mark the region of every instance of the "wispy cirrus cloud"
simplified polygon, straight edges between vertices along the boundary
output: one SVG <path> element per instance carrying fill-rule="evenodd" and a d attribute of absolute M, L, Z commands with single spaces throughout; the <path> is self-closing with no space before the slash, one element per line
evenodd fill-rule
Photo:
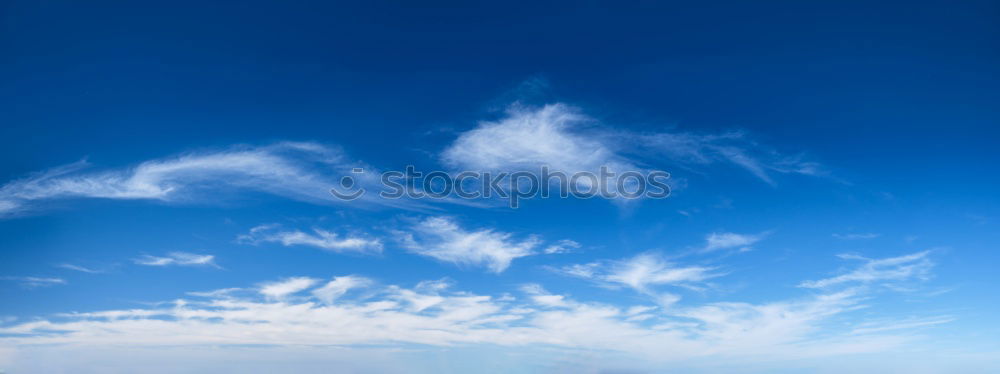
<path fill-rule="evenodd" d="M 662 305 L 672 304 L 679 300 L 679 296 L 658 290 L 657 286 L 669 286 L 693 287 L 700 282 L 721 275 L 713 272 L 714 268 L 701 266 L 680 266 L 667 261 L 660 255 L 653 253 L 644 253 L 633 257 L 614 261 L 600 261 L 583 264 L 578 264 L 554 268 L 556 272 L 567 275 L 597 282 L 601 285 L 615 287 L 625 286 L 638 292 L 652 297 Z"/>
<path fill-rule="evenodd" d="M 575 241 L 567 239 L 563 239 L 556 242 L 546 247 L 543 251 L 546 254 L 551 254 L 568 253 L 580 248 L 581 248 L 581 244 Z"/>
<path fill-rule="evenodd" d="M 219 298 L 223 298 L 228 296 L 236 292 L 243 291 L 243 288 L 231 287 L 227 288 L 213 290 L 209 291 L 193 291 L 185 293 L 188 295 L 202 297 Z"/>
<path fill-rule="evenodd" d="M 87 273 L 92 274 L 98 274 L 106 272 L 102 269 L 95 269 L 73 264 L 67 263 L 62 263 L 55 266 L 64 269 Z"/>
<path fill-rule="evenodd" d="M 745 132 L 733 131 L 720 134 L 697 134 L 682 132 L 664 132 L 644 133 L 610 129 L 595 119 L 587 116 L 580 109 L 560 103 L 535 107 L 514 105 L 507 109 L 506 117 L 493 121 L 482 121 L 476 127 L 463 133 L 442 152 L 442 160 L 453 166 L 481 170 L 536 170 L 543 165 L 567 173 L 586 171 L 596 172 L 604 165 L 612 171 L 643 170 L 637 165 L 646 164 L 661 167 L 666 163 L 687 168 L 717 164 L 729 164 L 745 170 L 768 184 L 776 184 L 773 175 L 781 174 L 825 175 L 818 163 L 807 161 L 801 156 L 789 156 L 781 154 L 752 140 Z"/>
<path fill-rule="evenodd" d="M 949 323 L 955 321 L 955 317 L 945 315 L 943 316 L 919 317 L 897 320 L 871 321 L 859 324 L 852 329 L 851 333 L 859 335 L 864 334 L 878 333 L 887 331 L 898 330 L 906 330 Z"/>
<path fill-rule="evenodd" d="M 837 257 L 848 260 L 858 260 L 863 262 L 861 266 L 849 272 L 834 277 L 800 283 L 799 287 L 812 288 L 824 288 L 849 283 L 860 283 L 864 284 L 876 282 L 897 281 L 912 279 L 925 279 L 929 276 L 930 270 L 935 264 L 928 258 L 930 251 L 924 251 L 911 254 L 881 259 L 872 259 L 856 255 L 843 254 Z"/>
<path fill-rule="evenodd" d="M 429 217 L 415 224 L 406 231 L 397 231 L 403 246 L 413 253 L 460 265 L 483 266 L 495 273 L 503 272 L 515 259 L 536 254 L 535 249 L 543 243 L 537 235 L 530 235 L 521 240 L 513 240 L 513 234 L 500 232 L 490 229 L 467 230 L 460 227 L 452 217 Z"/>
<path fill-rule="evenodd" d="M 99 171 L 92 171 L 89 162 L 83 161 L 37 173 L 8 183 L 0 187 L 0 217 L 8 217 L 39 209 L 47 202 L 59 199 L 84 198 L 126 200 L 153 200 L 172 203 L 217 201 L 229 193 L 241 191 L 259 191 L 297 200 L 320 204 L 329 204 L 341 201 L 332 198 L 329 192 L 340 176 L 351 175 L 352 168 L 365 166 L 355 161 L 349 161 L 340 150 L 316 143 L 300 142 L 284 142 L 265 146 L 235 146 L 220 150 L 192 152 L 183 155 L 146 161 L 132 167 Z M 367 194 L 354 203 L 371 203 L 397 206 L 410 201 L 381 199 L 374 194 Z M 364 185 L 375 185 L 377 176 L 372 174 L 353 175 L 358 183 Z"/>
<path fill-rule="evenodd" d="M 731 131 L 718 134 L 698 134 L 682 132 L 642 133 L 618 133 L 623 142 L 634 146 L 646 154 L 639 156 L 662 155 L 678 165 L 687 167 L 704 166 L 715 164 L 727 164 L 744 169 L 762 181 L 772 185 L 776 184 L 773 178 L 775 174 L 795 174 L 821 176 L 826 174 L 818 163 L 804 160 L 804 156 L 788 156 L 753 141 L 745 131 Z"/>
<path fill-rule="evenodd" d="M 441 153 L 442 162 L 454 168 L 502 173 L 521 171 L 538 172 L 544 166 L 554 174 L 562 173 L 567 176 L 583 172 L 601 175 L 602 170 L 617 175 L 630 171 L 639 172 L 644 170 L 627 158 L 617 154 L 604 139 L 575 131 L 580 124 L 594 122 L 575 108 L 562 104 L 554 104 L 536 108 L 532 108 L 515 105 L 509 108 L 505 117 L 495 121 L 481 121 L 476 128 L 463 133 Z M 563 181 L 554 178 L 540 183 L 563 183 L 567 189 L 570 183 L 576 184 L 573 188 L 579 191 L 605 191 L 611 193 L 619 190 L 618 183 L 611 179 L 599 178 L 581 178 Z M 621 186 L 627 191 L 636 191 L 638 186 L 630 182 Z M 630 200 L 618 199 L 619 203 Z M 545 189 L 550 186 L 539 186 Z"/>
<path fill-rule="evenodd" d="M 277 281 L 265 283 L 259 286 L 259 293 L 270 299 L 283 299 L 289 296 L 303 291 L 310 288 L 321 280 L 309 277 L 292 277 Z"/>
<path fill-rule="evenodd" d="M 716 232 L 706 236 L 706 243 L 701 252 L 711 252 L 720 250 L 737 248 L 741 251 L 745 251 L 750 250 L 752 245 L 766 237 L 768 233 L 766 232 L 758 234 L 740 234 L 728 232 Z"/>
<path fill-rule="evenodd" d="M 160 256 L 144 255 L 133 260 L 135 264 L 147 266 L 206 266 L 220 268 L 214 261 L 215 259 L 214 255 L 200 254 L 196 254 L 184 252 L 172 252 L 165 256 Z"/>
<path fill-rule="evenodd" d="M 364 277 L 353 275 L 335 277 L 324 285 L 315 289 L 311 292 L 316 298 L 327 304 L 331 304 L 351 290 L 358 288 L 366 287 L 374 283 L 373 281 Z"/>
<path fill-rule="evenodd" d="M 623 171 L 639 169 L 626 159 L 618 155 L 600 139 L 576 132 L 575 127 L 581 123 L 592 121 L 577 109 L 563 104 L 553 104 L 537 108 L 513 106 L 507 110 L 507 116 L 496 121 L 483 121 L 475 128 L 460 135 L 442 154 L 443 160 L 451 165 L 480 170 L 509 170 L 520 169 L 535 170 L 545 164 L 555 170 L 567 172 L 589 171 L 596 172 L 602 165 Z"/>
<path fill-rule="evenodd" d="M 570 307 L 574 304 L 569 298 L 564 295 L 553 294 L 544 289 L 541 285 L 535 284 L 528 284 L 521 286 L 520 290 L 527 295 L 529 300 L 533 303 L 542 307 L 557 308 L 566 308 Z"/>
<path fill-rule="evenodd" d="M 628 259 L 612 263 L 607 274 L 603 278 L 604 280 L 622 284 L 637 290 L 647 290 L 650 286 L 661 285 L 676 285 L 697 282 L 717 276 L 711 273 L 713 268 L 697 266 L 677 266 L 668 262 L 658 255 L 650 253 L 644 253 Z"/>
<path fill-rule="evenodd" d="M 346 236 L 318 228 L 313 228 L 311 233 L 295 230 L 283 229 L 279 224 L 269 224 L 254 227 L 246 234 L 241 235 L 237 238 L 239 242 L 256 245 L 263 243 L 279 243 L 285 246 L 307 246 L 335 252 L 380 253 L 383 249 L 383 244 L 379 239 L 360 236 Z"/>
<path fill-rule="evenodd" d="M 5 280 L 17 282 L 21 286 L 25 288 L 36 288 L 67 284 L 66 280 L 61 278 L 49 277 L 21 276 L 5 276 L 0 278 L 0 280 Z"/>

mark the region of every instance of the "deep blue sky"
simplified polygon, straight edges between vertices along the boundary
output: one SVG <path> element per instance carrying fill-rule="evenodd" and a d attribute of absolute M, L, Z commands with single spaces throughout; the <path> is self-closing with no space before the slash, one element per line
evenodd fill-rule
<path fill-rule="evenodd" d="M 826 294 L 800 283 L 850 273 L 860 262 L 835 257 L 847 253 L 878 260 L 922 252 L 933 266 L 905 277 L 862 281 L 866 309 L 822 322 L 834 332 L 870 324 L 935 326 L 909 335 L 925 337 L 887 350 L 884 363 L 898 370 L 913 350 L 956 353 L 936 358 L 933 368 L 956 369 L 959 356 L 993 357 L 1000 307 L 994 298 L 1000 217 L 998 163 L 1000 153 L 1000 4 L 994 1 L 818 2 L 425 3 L 420 6 L 363 2 L 115 2 L 7 1 L 0 3 L 0 181 L 0 199 L 31 207 L 0 218 L 0 319 L 0 328 L 69 312 L 132 309 L 184 297 L 189 292 L 257 285 L 299 275 L 323 279 L 355 273 L 383 285 L 413 286 L 421 280 L 450 279 L 455 290 L 496 297 L 536 283 L 575 300 L 625 308 L 642 303 L 670 309 L 651 295 L 666 292 L 683 296 L 676 309 L 722 302 L 768 303 Z M 410 166 L 454 171 L 442 153 L 484 122 L 504 123 L 514 102 L 535 110 L 559 102 L 590 118 L 578 128 L 625 134 L 721 134 L 741 130 L 740 149 L 771 167 L 792 159 L 821 165 L 821 175 L 772 171 L 768 182 L 730 161 L 667 160 L 626 143 L 611 144 L 600 131 L 568 132 L 604 144 L 643 168 L 666 169 L 684 184 L 669 198 L 624 206 L 608 200 L 530 200 L 519 210 L 440 204 L 429 210 L 306 201 L 252 188 L 218 188 L 241 178 L 227 175 L 200 186 L 199 194 L 156 198 L 99 198 L 75 192 L 49 198 L 26 198 L 23 182 L 59 166 L 85 160 L 92 166 L 68 175 L 83 178 L 105 171 L 127 173 L 139 164 L 191 153 L 229 152 L 236 145 L 263 148 L 286 141 L 309 142 L 344 151 L 344 162 L 388 170 Z M 399 238 L 432 217 L 447 217 L 466 231 L 493 230 L 516 242 L 536 234 L 547 244 L 567 238 L 581 245 L 569 254 L 518 257 L 501 273 L 424 256 Z M 654 291 L 575 278 L 558 271 L 574 264 L 615 264 L 651 252 L 677 266 L 704 266 L 718 273 L 704 284 L 662 284 Z M 255 226 L 274 223 L 305 233 L 314 228 L 378 239 L 385 245 L 380 254 L 333 253 L 303 246 L 237 240 Z M 694 254 L 714 232 L 756 236 L 753 250 Z M 142 266 L 137 259 L 173 252 L 211 254 L 219 266 Z M 0 350 L 0 369 L 43 370 L 27 363 L 43 353 Z M 543 370 L 562 367 L 535 357 L 505 368 Z M 56 284 L 31 285 L 28 277 L 62 280 Z M 68 269 L 66 263 L 98 271 L 94 274 Z M 852 363 L 883 356 L 876 349 Z M 806 369 L 820 368 L 824 358 L 804 364 Z M 760 370 L 791 367 L 764 363 Z M 441 370 L 440 362 L 419 367 Z M 332 170 L 318 174 L 336 180 Z"/>

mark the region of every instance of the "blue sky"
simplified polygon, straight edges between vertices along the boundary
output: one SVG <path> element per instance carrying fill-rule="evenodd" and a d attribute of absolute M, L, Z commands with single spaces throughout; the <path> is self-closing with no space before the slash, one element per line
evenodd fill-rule
<path fill-rule="evenodd" d="M 250 2 L 88 3 L 15 1 L 0 4 L 0 311 L 0 372 L 330 372 L 693 372 L 972 372 L 1000 371 L 996 296 L 1000 208 L 997 197 L 1000 7 L 994 2 L 775 2 L 523 4 L 496 3 L 424 5 Z M 514 171 L 547 166 L 570 173 L 613 168 L 671 173 L 671 195 L 664 199 L 527 199 L 516 210 L 495 199 L 461 200 L 382 199 L 376 193 L 345 203 L 327 192 L 355 167 L 372 176 L 409 165 L 423 171 Z"/>

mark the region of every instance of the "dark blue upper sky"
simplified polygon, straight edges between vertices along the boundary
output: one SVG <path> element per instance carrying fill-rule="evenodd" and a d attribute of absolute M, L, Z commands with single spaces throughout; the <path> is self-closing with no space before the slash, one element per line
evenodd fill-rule
<path fill-rule="evenodd" d="M 4 144 L 4 175 L 10 177 L 89 154 L 97 160 L 154 156 L 184 146 L 292 138 L 356 138 L 359 158 L 388 157 L 371 145 L 405 146 L 410 136 L 386 137 L 386 131 L 410 130 L 414 134 L 443 126 L 460 128 L 479 118 L 490 105 L 504 105 L 504 94 L 532 76 L 550 81 L 552 97 L 586 107 L 593 115 L 628 123 L 674 123 L 689 128 L 744 128 L 763 133 L 777 142 L 795 142 L 820 155 L 841 158 L 852 167 L 901 158 L 941 170 L 955 160 L 988 158 L 994 138 L 981 133 L 997 120 L 998 5 L 994 2 L 778 2 L 738 2 L 583 4 L 444 3 L 410 7 L 388 4 L 313 2 L 168 3 L 70 2 L 13 1 L 3 3 L 2 72 L 3 139 L 32 139 Z"/>

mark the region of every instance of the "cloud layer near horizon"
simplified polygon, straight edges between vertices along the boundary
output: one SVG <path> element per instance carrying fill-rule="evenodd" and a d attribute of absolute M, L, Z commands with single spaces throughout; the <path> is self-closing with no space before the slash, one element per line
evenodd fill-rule
<path fill-rule="evenodd" d="M 844 280 L 846 288 L 765 303 L 722 302 L 665 306 L 653 304 L 615 305 L 577 300 L 566 294 L 553 294 L 536 284 L 523 285 L 519 292 L 491 296 L 453 289 L 449 282 L 427 281 L 410 288 L 383 284 L 359 275 L 344 275 L 325 280 L 309 277 L 291 277 L 248 287 L 205 292 L 148 308 L 65 314 L 50 318 L 0 326 L 0 347 L 81 346 L 188 346 L 265 345 L 298 346 L 412 344 L 438 346 L 490 344 L 505 346 L 551 346 L 572 350 L 614 351 L 655 362 L 711 357 L 800 358 L 886 350 L 912 338 L 901 331 L 950 322 L 946 316 L 898 321 L 875 320 L 859 322 L 855 329 L 827 328 L 830 318 L 865 307 L 866 292 L 861 279 Z M 621 263 L 620 274 L 633 274 L 637 266 L 648 266 L 649 259 L 633 259 Z M 902 270 L 915 254 L 875 261 Z M 652 282 L 633 282 L 623 277 L 621 282 L 639 290 L 663 277 Z M 663 282 L 683 281 L 691 276 L 663 278 Z"/>

